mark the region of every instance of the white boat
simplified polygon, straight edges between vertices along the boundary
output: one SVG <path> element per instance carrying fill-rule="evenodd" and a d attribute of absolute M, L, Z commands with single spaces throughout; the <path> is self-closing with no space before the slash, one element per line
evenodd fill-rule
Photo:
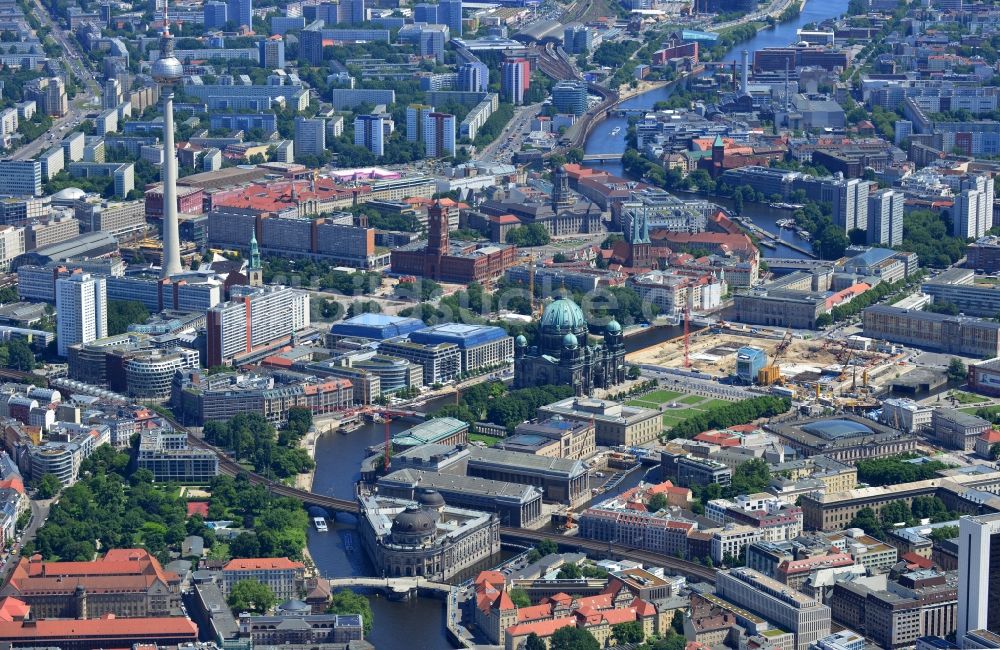
<path fill-rule="evenodd" d="M 313 523 L 315 527 L 318 532 L 328 532 L 328 526 L 325 519 L 322 517 L 313 517 Z"/>
<path fill-rule="evenodd" d="M 611 135 L 612 136 L 616 136 L 621 131 L 621 127 L 616 127 L 612 130 Z"/>

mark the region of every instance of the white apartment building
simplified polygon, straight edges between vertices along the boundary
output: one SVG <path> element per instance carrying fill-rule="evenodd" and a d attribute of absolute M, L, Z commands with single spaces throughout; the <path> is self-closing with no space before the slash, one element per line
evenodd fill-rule
<path fill-rule="evenodd" d="M 66 278 L 61 278 L 56 281 L 57 340 L 59 356 L 66 357 L 70 346 L 79 343 L 87 343 L 107 336 L 107 295 L 105 278 L 90 275 L 86 273 L 77 272 Z"/>

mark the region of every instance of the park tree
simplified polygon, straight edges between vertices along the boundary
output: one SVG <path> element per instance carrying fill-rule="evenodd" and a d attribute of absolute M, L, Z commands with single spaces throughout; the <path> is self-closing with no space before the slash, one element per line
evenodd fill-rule
<path fill-rule="evenodd" d="M 545 643 L 536 633 L 532 632 L 528 637 L 524 646 L 525 650 L 547 650 Z"/>
<path fill-rule="evenodd" d="M 763 491 L 770 483 L 771 475 L 768 465 L 763 459 L 754 458 L 738 465 L 732 476 L 730 491 L 733 495 L 751 494 Z"/>
<path fill-rule="evenodd" d="M 348 589 L 342 589 L 331 595 L 331 603 L 328 609 L 328 613 L 345 615 L 348 614 L 358 614 L 362 617 L 365 635 L 370 634 L 373 623 L 373 613 L 369 602 L 367 598 Z"/>
<path fill-rule="evenodd" d="M 37 497 L 41 499 L 48 499 L 53 497 L 58 493 L 62 486 L 62 484 L 56 476 L 50 473 L 47 473 L 42 475 L 38 482 L 37 489 Z"/>
<path fill-rule="evenodd" d="M 646 504 L 646 507 L 649 512 L 659 512 L 668 506 L 668 501 L 666 495 L 662 493 L 656 493 L 650 497 Z"/>
<path fill-rule="evenodd" d="M 968 372 L 966 367 L 962 360 L 954 356 L 950 361 L 947 370 L 948 378 L 953 381 L 965 382 Z"/>
<path fill-rule="evenodd" d="M 270 587 L 256 580 L 248 580 L 238 581 L 233 587 L 227 599 L 229 606 L 236 612 L 248 612 L 262 614 L 267 612 L 275 605 L 277 600 L 274 593 Z"/>
<path fill-rule="evenodd" d="M 644 640 L 645 634 L 641 622 L 637 621 L 632 621 L 613 626 L 612 631 L 612 636 L 619 644 L 640 643 Z"/>
<path fill-rule="evenodd" d="M 529 596 L 523 588 L 515 587 L 509 593 L 512 602 L 519 608 L 527 607 L 531 606 L 531 601 Z"/>
<path fill-rule="evenodd" d="M 550 650 L 600 650 L 600 645 L 594 636 L 588 631 L 572 625 L 558 629 L 552 636 L 550 644 Z"/>

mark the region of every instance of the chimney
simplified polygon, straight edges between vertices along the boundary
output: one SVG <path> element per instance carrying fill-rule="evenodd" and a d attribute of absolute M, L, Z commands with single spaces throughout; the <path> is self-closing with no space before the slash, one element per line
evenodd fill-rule
<path fill-rule="evenodd" d="M 748 81 L 749 77 L 749 52 L 745 48 L 742 52 L 742 66 L 741 89 L 744 94 L 749 94 L 749 85 Z"/>

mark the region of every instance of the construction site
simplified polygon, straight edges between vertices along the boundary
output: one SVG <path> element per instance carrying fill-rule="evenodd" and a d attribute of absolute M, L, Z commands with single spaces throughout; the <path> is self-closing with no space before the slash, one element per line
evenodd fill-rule
<path fill-rule="evenodd" d="M 858 336 L 841 339 L 805 339 L 789 331 L 751 328 L 740 325 L 722 323 L 717 326 L 693 331 L 684 336 L 628 354 L 625 359 L 630 363 L 688 370 L 710 376 L 715 379 L 746 385 L 805 400 L 816 397 L 822 405 L 850 408 L 871 408 L 877 406 L 876 396 L 884 393 L 906 373 L 916 370 L 916 365 L 901 363 L 902 351 L 899 347 Z M 741 348 L 753 348 L 760 351 L 752 356 L 760 359 L 750 373 L 737 366 Z"/>

